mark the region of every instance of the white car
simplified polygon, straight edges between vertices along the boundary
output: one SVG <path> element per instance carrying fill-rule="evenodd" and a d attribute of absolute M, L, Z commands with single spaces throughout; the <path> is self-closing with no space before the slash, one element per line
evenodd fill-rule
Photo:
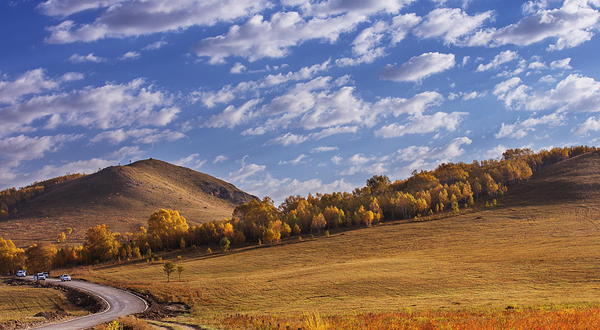
<path fill-rule="evenodd" d="M 60 277 L 61 281 L 71 281 L 71 277 L 67 274 L 62 274 Z"/>
<path fill-rule="evenodd" d="M 42 280 L 46 280 L 46 278 L 45 274 L 41 273 L 36 273 L 38 274 L 34 275 L 34 280 L 38 281 Z"/>
<path fill-rule="evenodd" d="M 17 270 L 16 277 L 26 277 L 27 275 L 26 270 L 19 270 L 18 272 Z"/>

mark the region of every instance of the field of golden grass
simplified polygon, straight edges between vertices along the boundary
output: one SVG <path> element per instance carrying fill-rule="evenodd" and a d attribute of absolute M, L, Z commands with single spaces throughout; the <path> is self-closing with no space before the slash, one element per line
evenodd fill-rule
<path fill-rule="evenodd" d="M 562 165 L 534 175 L 530 182 L 516 187 L 493 208 L 474 208 L 462 214 L 421 221 L 407 221 L 388 223 L 371 228 L 331 233 L 330 238 L 325 236 L 294 238 L 275 245 L 250 246 L 229 252 L 206 255 L 205 250 L 191 250 L 163 255 L 164 261 L 171 260 L 186 268 L 180 281 L 173 274 L 168 284 L 160 262 L 139 261 L 83 268 L 73 271 L 77 275 L 90 280 L 129 288 L 152 295 L 159 300 L 185 302 L 192 306 L 192 320 L 225 320 L 234 315 L 251 316 L 263 320 L 273 317 L 301 321 L 304 313 L 318 313 L 332 323 L 336 317 L 345 315 L 360 321 L 359 315 L 374 313 L 375 318 L 405 312 L 409 309 L 430 320 L 443 319 L 438 313 L 446 311 L 472 319 L 482 314 L 489 316 L 483 320 L 498 319 L 506 308 L 528 311 L 541 309 L 553 311 L 557 323 L 569 325 L 561 311 L 569 311 L 592 323 L 598 320 L 600 300 L 600 209 L 598 202 L 600 163 L 595 156 L 567 161 Z M 544 320 L 543 312 L 536 312 L 539 319 Z M 593 166 L 580 163 L 591 159 Z M 581 325 L 592 330 L 596 326 Z"/>
<path fill-rule="evenodd" d="M 22 324 L 39 322 L 47 320 L 45 318 L 33 316 L 41 312 L 45 312 L 66 313 L 74 315 L 84 315 L 88 312 L 78 308 L 69 302 L 62 291 L 57 290 L 50 288 L 42 288 L 26 286 L 11 286 L 0 283 L 0 328 L 4 325 L 17 321 Z"/>

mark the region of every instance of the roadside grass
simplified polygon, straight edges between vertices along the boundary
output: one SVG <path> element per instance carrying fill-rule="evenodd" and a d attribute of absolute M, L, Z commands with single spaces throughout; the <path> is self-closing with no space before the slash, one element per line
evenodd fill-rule
<path fill-rule="evenodd" d="M 0 283 L 0 326 L 4 324 L 17 322 L 22 323 L 33 323 L 47 320 L 42 317 L 33 317 L 40 312 L 63 312 L 74 315 L 86 315 L 87 311 L 76 307 L 68 301 L 62 291 L 49 288 L 41 288 L 26 286 L 11 286 Z"/>

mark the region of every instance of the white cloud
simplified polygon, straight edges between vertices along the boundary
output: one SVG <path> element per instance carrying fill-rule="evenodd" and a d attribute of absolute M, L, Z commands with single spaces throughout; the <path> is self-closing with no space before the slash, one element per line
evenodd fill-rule
<path fill-rule="evenodd" d="M 296 158 L 292 160 L 288 161 L 279 161 L 278 165 L 287 165 L 285 164 L 297 165 L 303 163 L 303 159 L 304 161 L 308 156 L 304 155 L 306 154 L 301 154 Z"/>
<path fill-rule="evenodd" d="M 242 63 L 238 62 L 236 62 L 234 66 L 230 69 L 230 73 L 235 74 L 240 74 L 247 70 L 247 69 Z"/>
<path fill-rule="evenodd" d="M 55 89 L 59 87 L 60 82 L 54 79 L 49 78 L 43 69 L 39 68 L 34 70 L 29 71 L 15 78 L 13 81 L 5 80 L 0 80 L 0 104 L 5 103 L 12 104 L 17 102 L 22 96 L 30 94 L 36 94 L 41 92 Z"/>
<path fill-rule="evenodd" d="M 65 16 L 85 10 L 95 8 L 101 8 L 99 16 L 95 18 L 94 22 L 78 24 L 71 20 L 66 20 L 57 25 L 48 28 L 50 35 L 46 38 L 46 42 L 55 43 L 90 42 L 107 38 L 123 38 L 163 32 L 184 30 L 192 26 L 212 26 L 220 22 L 230 22 L 259 12 L 272 5 L 266 0 L 185 0 L 171 1 L 155 0 L 139 1 L 109 0 L 105 1 L 89 0 L 84 1 L 62 0 L 52 0 L 39 5 L 43 13 L 52 16 Z"/>
<path fill-rule="evenodd" d="M 373 158 L 371 157 L 364 157 L 363 154 L 356 154 L 354 155 L 348 159 L 348 162 L 353 165 L 361 165 L 369 162 L 373 160 Z"/>
<path fill-rule="evenodd" d="M 400 162 L 411 162 L 410 164 L 402 168 L 398 171 L 397 176 L 404 177 L 408 177 L 413 170 L 420 169 L 434 169 L 438 164 L 449 162 L 465 153 L 465 150 L 461 147 L 464 145 L 470 145 L 473 141 L 466 137 L 460 137 L 452 140 L 444 146 L 431 149 L 430 147 L 424 146 L 411 146 L 397 151 L 396 156 L 396 160 Z"/>
<path fill-rule="evenodd" d="M 324 129 L 319 132 L 312 133 L 311 132 L 310 137 L 316 140 L 318 140 L 334 135 L 338 134 L 353 133 L 357 133 L 358 131 L 358 126 L 338 126 L 336 127 L 332 127 Z"/>
<path fill-rule="evenodd" d="M 548 75 L 541 77 L 538 81 L 542 83 L 555 83 L 556 81 L 556 79 L 551 75 Z"/>
<path fill-rule="evenodd" d="M 110 159 L 121 160 L 128 158 L 130 158 L 130 162 L 131 162 L 131 158 L 140 158 L 145 152 L 140 150 L 138 146 L 127 146 L 120 148 L 120 149 L 105 156 L 106 159 Z"/>
<path fill-rule="evenodd" d="M 126 131 L 121 129 L 110 131 L 105 131 L 94 136 L 89 142 L 98 143 L 105 140 L 114 145 L 118 144 L 130 138 L 134 138 L 134 143 L 147 144 L 157 143 L 163 141 L 172 142 L 186 137 L 183 133 L 169 130 L 161 130 L 144 128 L 146 129 L 133 129 Z"/>
<path fill-rule="evenodd" d="M 501 144 L 500 144 L 497 146 L 489 150 L 484 154 L 484 158 L 489 159 L 496 159 L 501 158 L 503 154 L 507 149 L 508 148 Z"/>
<path fill-rule="evenodd" d="M 240 187 L 245 191 L 258 196 L 269 196 L 277 203 L 281 203 L 288 197 L 292 195 L 296 195 L 307 196 L 309 192 L 313 194 L 320 193 L 326 193 L 350 191 L 354 189 L 355 185 L 346 182 L 342 179 L 333 181 L 329 183 L 324 183 L 319 179 L 313 179 L 305 181 L 300 181 L 292 178 L 276 179 L 267 173 L 262 179 L 252 180 L 246 180 Z"/>
<path fill-rule="evenodd" d="M 344 159 L 338 156 L 333 156 L 331 159 L 332 162 L 337 165 L 341 165 L 341 163 L 343 160 Z"/>
<path fill-rule="evenodd" d="M 411 119 L 408 124 L 402 125 L 395 123 L 384 126 L 375 132 L 375 136 L 384 138 L 401 137 L 407 134 L 422 134 L 434 132 L 443 128 L 449 131 L 455 131 L 462 120 L 469 113 L 463 112 L 453 112 L 449 114 L 442 112 L 437 112 L 436 114 L 430 115 L 417 116 Z"/>
<path fill-rule="evenodd" d="M 556 88 L 548 91 L 537 91 L 527 98 L 526 105 L 526 110 L 546 110 L 555 109 L 566 112 L 596 112 L 600 111 L 600 83 L 591 78 L 582 76 L 578 74 L 572 74 L 557 84 Z"/>
<path fill-rule="evenodd" d="M 142 56 L 141 55 L 139 52 L 133 51 L 129 51 L 131 52 L 128 52 L 119 57 L 119 60 L 133 60 L 137 59 Z"/>
<path fill-rule="evenodd" d="M 224 155 L 220 155 L 216 156 L 212 163 L 214 164 L 227 161 L 228 159 L 228 157 Z"/>
<path fill-rule="evenodd" d="M 206 121 L 205 126 L 210 127 L 226 127 L 232 128 L 236 126 L 246 122 L 254 116 L 256 115 L 253 111 L 255 108 L 262 100 L 258 99 L 254 99 L 248 101 L 236 109 L 233 105 L 228 106 L 224 111 L 217 115 L 213 115 L 211 118 Z"/>
<path fill-rule="evenodd" d="M 154 50 L 159 49 L 167 45 L 168 44 L 166 41 L 161 40 L 150 44 L 141 49 L 144 50 Z"/>
<path fill-rule="evenodd" d="M 593 116 L 588 118 L 585 122 L 574 127 L 571 131 L 574 135 L 588 135 L 590 131 L 592 131 L 596 132 L 600 131 L 600 120 L 595 120 L 597 119 Z"/>
<path fill-rule="evenodd" d="M 377 113 L 382 113 L 391 112 L 396 117 L 397 117 L 403 114 L 416 115 L 421 115 L 426 110 L 434 106 L 439 106 L 444 99 L 442 95 L 436 92 L 425 92 L 418 94 L 409 99 L 401 98 L 385 98 L 380 100 L 373 105 L 373 111 Z"/>
<path fill-rule="evenodd" d="M 155 129 L 156 133 L 140 137 L 133 141 L 134 143 L 147 144 L 152 144 L 164 141 L 170 142 L 178 140 L 187 137 L 183 134 L 184 133 L 168 130 L 160 131 L 156 130 Z"/>
<path fill-rule="evenodd" d="M 177 107 L 172 106 L 172 96 L 160 91 L 154 91 L 152 87 L 144 87 L 144 79 L 137 79 L 125 84 L 115 84 L 109 83 L 100 87 L 87 87 L 80 90 L 41 96 L 35 96 L 23 102 L 6 107 L 0 109 L 0 115 L 3 119 L 0 123 L 0 135 L 27 130 L 29 125 L 36 121 L 46 121 L 46 128 L 52 129 L 58 126 L 79 126 L 106 129 L 122 127 L 135 124 L 142 125 L 163 126 L 174 120 L 180 111 Z"/>
<path fill-rule="evenodd" d="M 499 68 L 502 64 L 510 62 L 519 58 L 518 52 L 514 51 L 507 50 L 502 52 L 494 57 L 495 58 L 486 65 L 482 64 L 479 65 L 476 71 L 481 72 L 486 71 L 491 69 L 495 69 Z"/>
<path fill-rule="evenodd" d="M 455 65 L 455 54 L 443 54 L 435 52 L 432 52 L 413 57 L 399 68 L 389 65 L 383 68 L 380 77 L 385 80 L 416 82 L 420 82 L 425 78 L 437 73 L 442 72 L 451 68 Z"/>
<path fill-rule="evenodd" d="M 471 35 L 487 20 L 492 18 L 492 11 L 477 14 L 474 16 L 470 16 L 465 12 L 457 8 L 438 8 L 430 12 L 422 23 L 414 29 L 413 33 L 420 38 L 443 38 L 445 44 L 450 45 L 463 45 L 465 37 Z"/>
<path fill-rule="evenodd" d="M 498 46 L 512 44 L 525 46 L 548 39 L 553 39 L 554 43 L 548 46 L 549 51 L 575 47 L 586 41 L 591 40 L 600 18 L 600 12 L 592 8 L 588 3 L 598 4 L 593 1 L 579 0 L 573 1 L 569 0 L 564 2 L 562 8 L 550 9 L 545 9 L 545 6 L 539 6 L 533 14 L 527 16 L 517 23 L 498 29 L 492 28 L 480 31 L 472 38 L 470 45 L 485 45 Z"/>
<path fill-rule="evenodd" d="M 69 59 L 70 62 L 77 63 L 92 62 L 97 63 L 104 62 L 107 60 L 104 58 L 95 56 L 93 52 L 87 55 L 80 55 L 76 53 L 72 55 L 71 55 Z"/>
<path fill-rule="evenodd" d="M 232 182 L 243 182 L 249 177 L 257 173 L 265 170 L 266 166 L 262 165 L 250 164 L 247 165 L 242 162 L 242 167 L 237 171 L 230 173 L 227 178 L 227 181 Z"/>
<path fill-rule="evenodd" d="M 563 124 L 565 118 L 563 114 L 559 113 L 555 113 L 537 118 L 532 117 L 522 121 L 518 121 L 513 124 L 507 124 L 503 123 L 498 133 L 494 135 L 497 139 L 502 138 L 513 138 L 520 139 L 528 135 L 530 132 L 535 131 L 536 127 L 542 125 L 557 126 Z"/>
<path fill-rule="evenodd" d="M 199 158 L 201 156 L 197 153 L 193 153 L 195 154 L 192 154 L 187 157 L 185 157 L 173 162 L 173 164 L 180 166 L 187 167 L 193 169 L 199 169 L 206 161 Z"/>
<path fill-rule="evenodd" d="M 321 146 L 319 147 L 313 148 L 311 151 L 311 153 L 317 153 L 328 152 L 338 150 L 338 147 L 333 147 Z"/>
<path fill-rule="evenodd" d="M 272 139 L 268 141 L 267 141 L 265 145 L 275 145 L 279 144 L 283 146 L 287 146 L 296 145 L 300 144 L 306 141 L 309 137 L 290 133 L 286 133 L 285 135 Z"/>
<path fill-rule="evenodd" d="M 569 64 L 571 60 L 571 58 L 566 58 L 564 59 L 551 62 L 551 66 L 549 66 L 553 69 L 561 69 L 565 70 L 572 69 L 572 68 Z"/>
<path fill-rule="evenodd" d="M 21 162 L 31 160 L 43 158 L 46 153 L 51 152 L 55 152 L 62 148 L 62 144 L 65 142 L 72 141 L 82 138 L 84 135 L 72 135 L 60 134 L 54 136 L 30 137 L 22 135 L 0 139 L 0 158 L 2 167 L 10 168 L 18 166 Z"/>
<path fill-rule="evenodd" d="M 353 30 L 358 23 L 365 20 L 365 16 L 360 16 L 347 14 L 330 18 L 314 17 L 306 22 L 297 12 L 277 12 L 271 16 L 271 21 L 264 21 L 262 15 L 256 15 L 240 26 L 235 25 L 230 28 L 227 34 L 204 39 L 193 48 L 199 57 L 209 57 L 212 64 L 224 63 L 226 58 L 232 56 L 238 56 L 246 58 L 252 62 L 264 58 L 281 58 L 288 55 L 291 47 L 299 45 L 306 41 L 316 39 L 332 42 L 336 41 L 341 33 Z"/>
<path fill-rule="evenodd" d="M 348 13 L 357 16 L 367 16 L 375 13 L 382 12 L 393 14 L 397 13 L 405 6 L 415 1 L 416 0 L 373 0 L 351 1 L 330 0 L 320 1 L 321 2 L 309 1 L 292 1 L 297 5 L 302 4 L 300 7 L 304 14 L 310 16 L 321 16 L 321 17 Z M 289 4 L 289 0 L 285 1 Z"/>

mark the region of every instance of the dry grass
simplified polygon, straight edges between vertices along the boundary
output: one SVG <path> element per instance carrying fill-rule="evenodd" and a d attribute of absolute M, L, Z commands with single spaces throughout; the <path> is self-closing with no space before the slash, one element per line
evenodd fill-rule
<path fill-rule="evenodd" d="M 600 156 L 594 154 L 573 159 L 536 173 L 530 182 L 516 188 L 494 208 L 456 216 L 420 222 L 402 222 L 332 234 L 329 238 L 319 237 L 315 240 L 291 240 L 283 244 L 248 248 L 224 254 L 201 256 L 199 251 L 188 251 L 181 261 L 176 260 L 176 254 L 164 256 L 164 260 L 172 260 L 186 267 L 180 282 L 167 283 L 161 264 L 139 263 L 83 268 L 78 274 L 91 280 L 124 286 L 152 294 L 163 301 L 182 301 L 193 305 L 194 316 L 207 321 L 214 317 L 221 320 L 232 314 L 256 316 L 275 315 L 293 319 L 308 311 L 316 311 L 333 323 L 336 319 L 327 316 L 375 313 L 374 319 L 389 317 L 403 318 L 402 314 L 388 314 L 412 309 L 431 322 L 456 317 L 452 329 L 470 328 L 457 325 L 460 319 L 480 320 L 483 328 L 496 328 L 494 320 L 531 319 L 533 323 L 519 323 L 521 328 L 552 328 L 534 322 L 544 319 L 545 314 L 500 312 L 508 306 L 557 306 L 590 304 L 594 306 L 600 303 L 600 263 L 600 207 L 598 202 L 600 179 Z M 561 309 L 552 312 L 557 323 L 569 324 L 569 313 L 577 313 L 577 321 L 588 318 L 591 322 L 581 328 L 597 328 L 598 308 Z M 477 316 L 479 312 L 493 314 L 485 317 Z M 357 316 L 353 319 L 360 323 L 361 317 Z M 445 310 L 454 311 L 446 316 Z"/>
<path fill-rule="evenodd" d="M 69 302 L 62 291 L 57 290 L 50 288 L 41 288 L 26 286 L 11 286 L 0 284 L 0 325 L 16 321 L 23 323 L 37 322 L 46 320 L 42 317 L 33 317 L 40 312 L 63 312 L 75 315 L 86 315 L 86 311 L 78 308 Z"/>

